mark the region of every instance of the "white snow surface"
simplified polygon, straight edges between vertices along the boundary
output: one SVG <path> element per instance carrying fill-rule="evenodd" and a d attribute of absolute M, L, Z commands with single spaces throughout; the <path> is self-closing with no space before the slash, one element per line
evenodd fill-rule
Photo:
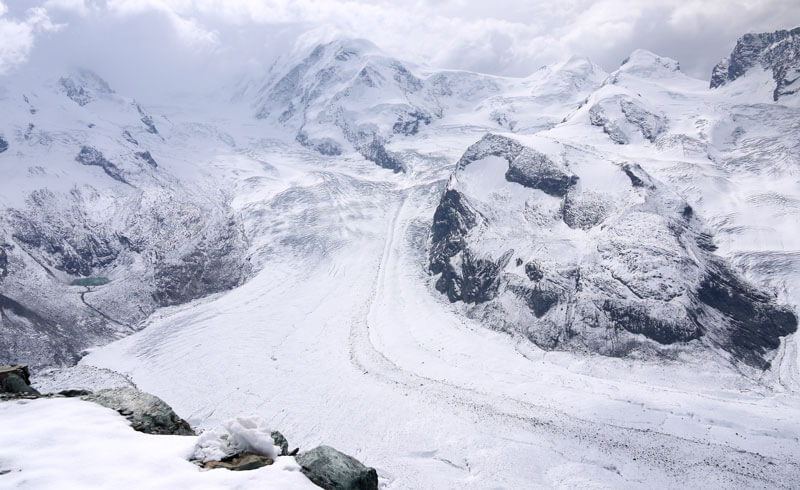
<path fill-rule="evenodd" d="M 264 420 L 257 417 L 251 417 L 239 416 L 223 422 L 220 427 L 205 431 L 200 435 L 193 453 L 193 458 L 204 462 L 213 461 L 220 461 L 226 458 L 245 452 L 252 453 L 276 459 L 281 449 L 275 446 L 271 434 L 272 430 L 267 426 Z"/>
<path fill-rule="evenodd" d="M 134 431 L 123 417 L 112 410 L 77 399 L 38 399 L 0 403 L 0 488 L 37 489 L 137 488 L 158 489 L 252 489 L 297 490 L 318 488 L 305 477 L 293 457 L 278 457 L 274 464 L 250 471 L 203 470 L 188 460 L 199 437 L 191 436 L 152 435 Z"/>
<path fill-rule="evenodd" d="M 800 167 L 790 138 L 797 134 L 798 110 L 766 102 L 735 85 L 709 92 L 706 82 L 683 76 L 671 61 L 641 51 L 597 89 L 595 69 L 578 59 L 566 64 L 570 77 L 556 76 L 569 88 L 576 73 L 592 72 L 586 93 L 535 99 L 536 79 L 495 81 L 493 91 L 510 86 L 519 92 L 499 101 L 507 115 L 520 111 L 520 123 L 511 127 L 487 117 L 494 99 L 447 106 L 452 110 L 413 137 L 395 137 L 387 146 L 409 165 L 406 174 L 391 174 L 349 150 L 337 157 L 322 156 L 276 134 L 265 121 L 244 120 L 227 106 L 153 109 L 171 120 L 171 141 L 180 140 L 190 169 L 199 168 L 232 197 L 232 205 L 245 224 L 251 262 L 260 272 L 239 288 L 187 304 L 157 310 L 134 335 L 92 351 L 79 365 L 114 370 L 164 400 L 195 427 L 207 430 L 243 413 L 254 414 L 286 435 L 292 447 L 332 446 L 377 469 L 383 488 L 556 488 L 795 487 L 800 485 L 800 376 L 796 334 L 784 339 L 770 370 L 756 377 L 710 356 L 656 361 L 621 359 L 543 351 L 523 338 L 490 329 L 465 315 L 465 307 L 436 292 L 426 268 L 426 248 L 432 215 L 455 163 L 467 147 L 489 131 L 545 129 L 525 141 L 554 148 L 571 147 L 613 163 L 635 162 L 689 202 L 714 232 L 720 255 L 730 258 L 748 278 L 777 291 L 782 302 L 800 308 Z M 185 461 L 195 441 L 134 434 L 125 435 L 147 449 L 120 457 L 166 487 L 211 476 L 222 486 L 235 486 L 275 471 L 289 480 L 299 474 L 278 466 L 253 472 L 201 474 Z M 48 451 L 47 436 L 90 412 L 106 413 L 76 401 L 44 400 L 0 405 L 0 423 L 13 420 L 12 432 L 0 431 L 0 441 L 24 441 L 31 450 Z M 633 144 L 618 145 L 588 119 L 594 104 L 618 105 L 621 96 L 665 115 L 668 125 L 653 142 L 626 127 Z M 508 187 L 490 195 L 496 163 L 490 158 L 470 170 L 471 183 L 484 184 L 488 200 L 520 200 Z M 125 487 L 132 474 L 107 472 L 100 465 L 80 465 L 76 478 L 109 478 L 94 486 Z M 42 483 L 78 461 L 90 461 L 96 454 L 87 451 L 82 459 L 57 459 L 42 466 Z M 0 469 L 31 464 L 1 444 Z M 39 429 L 36 423 L 57 403 L 64 405 L 64 418 Z M 615 194 L 624 181 L 592 182 L 583 177 L 581 185 Z M 122 437 L 125 427 L 108 413 L 106 436 Z M 236 144 L 212 146 L 203 135 L 229 134 Z M 67 435 L 75 442 L 93 428 L 86 423 Z M 527 112 L 530 107 L 547 107 L 545 122 Z M 452 79 L 475 81 L 472 75 L 448 71 Z M 580 161 L 583 176 L 592 175 L 591 161 Z M 192 150 L 194 140 L 206 141 L 201 150 Z"/>

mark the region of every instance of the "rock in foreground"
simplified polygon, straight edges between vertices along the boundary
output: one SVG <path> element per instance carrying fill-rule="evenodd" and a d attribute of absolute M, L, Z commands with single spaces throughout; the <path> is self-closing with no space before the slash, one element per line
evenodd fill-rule
<path fill-rule="evenodd" d="M 121 388 L 107 389 L 81 398 L 115 410 L 129 420 L 134 430 L 148 434 L 175 435 L 195 435 L 189 424 L 175 413 L 172 408 L 159 398 L 155 396 L 132 388 L 123 387 Z"/>
<path fill-rule="evenodd" d="M 365 466 L 354 458 L 328 446 L 321 446 L 299 455 L 295 458 L 300 465 L 304 474 L 315 484 L 327 490 L 378 490 L 378 479 L 376 470 Z"/>
<path fill-rule="evenodd" d="M 5 393 L 14 395 L 16 394 L 39 395 L 39 392 L 30 386 L 30 375 L 27 365 L 10 365 L 8 366 L 0 366 L 0 393 Z"/>

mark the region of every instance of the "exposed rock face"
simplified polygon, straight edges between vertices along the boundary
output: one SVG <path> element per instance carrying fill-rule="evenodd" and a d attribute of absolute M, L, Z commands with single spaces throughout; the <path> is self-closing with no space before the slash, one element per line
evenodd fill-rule
<path fill-rule="evenodd" d="M 140 160 L 154 168 L 158 167 L 157 163 L 148 150 L 143 152 L 135 152 L 136 157 L 140 159 Z"/>
<path fill-rule="evenodd" d="M 601 127 L 611 140 L 619 144 L 627 144 L 631 142 L 631 138 L 634 133 L 639 133 L 642 137 L 651 142 L 655 142 L 659 135 L 664 132 L 668 124 L 665 117 L 645 108 L 641 104 L 626 97 L 613 97 L 594 104 L 589 111 L 589 120 L 592 125 Z"/>
<path fill-rule="evenodd" d="M 577 183 L 578 177 L 568 174 L 545 155 L 530 149 L 526 148 L 517 155 L 514 159 L 509 162 L 509 167 L 505 175 L 506 180 L 517 183 L 530 188 L 539 189 L 550 195 L 560 197 L 566 195 L 569 188 Z"/>
<path fill-rule="evenodd" d="M 0 137 L 0 153 L 2 153 L 6 151 L 9 147 L 9 145 L 7 141 L 1 136 Z"/>
<path fill-rule="evenodd" d="M 88 70 L 81 69 L 76 71 L 70 75 L 60 78 L 58 82 L 63 93 L 77 104 L 81 106 L 85 106 L 94 100 L 99 95 L 106 95 L 113 94 L 113 91 L 106 81 L 94 73 Z"/>
<path fill-rule="evenodd" d="M 782 30 L 769 33 L 747 34 L 739 39 L 731 55 L 722 61 L 713 68 L 710 84 L 710 88 L 716 88 L 736 80 L 755 67 L 771 70 L 776 84 L 773 94 L 773 100 L 777 101 L 782 97 L 794 94 L 800 91 L 800 26 L 791 30 Z"/>
<path fill-rule="evenodd" d="M 543 348 L 587 351 L 610 355 L 672 355 L 677 350 L 722 349 L 726 354 L 757 368 L 768 368 L 770 352 L 778 346 L 780 338 L 797 330 L 797 319 L 791 311 L 776 304 L 775 299 L 746 283 L 717 255 L 699 217 L 681 198 L 664 190 L 638 165 L 598 161 L 595 154 L 557 146 L 546 155 L 509 138 L 491 135 L 466 150 L 437 207 L 431 231 L 429 270 L 438 275 L 434 286 L 453 302 L 460 301 L 470 305 L 466 312 L 497 328 L 515 330 Z M 591 165 L 591 175 L 616 184 L 597 185 L 590 181 L 562 178 L 556 192 L 540 192 L 540 188 L 503 178 L 514 163 L 526 157 L 549 163 L 525 165 L 528 182 L 551 178 L 553 165 L 561 169 L 561 176 L 580 175 L 580 165 Z M 553 148 L 553 141 L 542 141 L 544 147 Z"/>
<path fill-rule="evenodd" d="M 316 485 L 327 490 L 378 490 L 378 479 L 376 470 L 365 466 L 354 458 L 327 446 L 321 446 L 300 454 L 295 458 L 302 469 L 301 471 Z"/>
<path fill-rule="evenodd" d="M 84 165 L 95 166 L 101 167 L 108 176 L 124 184 L 130 184 L 124 177 L 121 169 L 104 157 L 102 153 L 93 147 L 83 146 L 75 159 L 78 162 Z"/>
<path fill-rule="evenodd" d="M 404 166 L 401 160 L 395 155 L 387 151 L 384 146 L 384 142 L 378 136 L 374 135 L 370 141 L 366 144 L 357 146 L 358 151 L 366 160 L 371 161 L 379 166 L 393 171 L 396 173 L 404 170 Z"/>
<path fill-rule="evenodd" d="M 459 192 L 453 189 L 447 189 L 444 194 L 435 212 L 431 231 L 432 237 L 432 247 L 430 255 L 430 270 L 435 273 L 441 273 L 449 263 L 449 259 L 465 249 L 467 233 L 477 224 L 478 215 L 466 203 L 466 201 Z"/>
<path fill-rule="evenodd" d="M 149 133 L 156 135 L 160 134 L 159 133 L 154 123 L 153 119 L 140 105 L 136 104 L 136 107 L 141 117 L 141 121 L 144 125 Z"/>
<path fill-rule="evenodd" d="M 421 124 L 429 125 L 434 117 L 430 114 L 421 110 L 415 110 L 410 112 L 399 115 L 397 122 L 393 125 L 392 129 L 394 133 L 409 136 L 416 135 L 420 128 Z"/>
<path fill-rule="evenodd" d="M 133 429 L 137 431 L 152 434 L 191 435 L 196 435 L 187 422 L 182 419 L 164 402 L 156 396 L 130 388 L 116 388 L 104 390 L 82 397 L 84 400 L 93 402 L 118 412 L 129 420 Z"/>

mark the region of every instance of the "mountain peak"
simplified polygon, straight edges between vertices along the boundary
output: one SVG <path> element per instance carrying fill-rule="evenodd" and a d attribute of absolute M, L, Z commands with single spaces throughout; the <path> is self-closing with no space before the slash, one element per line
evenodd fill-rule
<path fill-rule="evenodd" d="M 720 61 L 713 69 L 709 88 L 717 88 L 734 81 L 744 76 L 752 69 L 759 66 L 764 70 L 771 70 L 776 84 L 773 94 L 773 100 L 778 101 L 780 97 L 794 94 L 800 91 L 800 27 L 789 30 L 781 30 L 769 33 L 750 33 L 740 37 L 730 56 Z"/>
<path fill-rule="evenodd" d="M 623 61 L 618 71 L 628 73 L 640 76 L 648 76 L 670 74 L 675 73 L 680 71 L 680 66 L 677 60 L 666 57 L 659 56 L 652 52 L 644 49 L 637 49 L 631 53 L 631 55 Z"/>

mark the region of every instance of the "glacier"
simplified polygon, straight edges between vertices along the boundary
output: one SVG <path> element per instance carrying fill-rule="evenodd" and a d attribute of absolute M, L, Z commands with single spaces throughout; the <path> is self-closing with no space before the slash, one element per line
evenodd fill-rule
<path fill-rule="evenodd" d="M 223 96 L 145 104 L 120 94 L 90 71 L 51 75 L 46 82 L 9 78 L 0 91 L 0 145 L 3 213 L 0 252 L 0 360 L 30 362 L 53 387 L 77 371 L 107 384 L 111 373 L 161 397 L 194 426 L 207 430 L 243 413 L 258 416 L 304 447 L 329 443 L 377 469 L 384 488 L 679 487 L 797 486 L 800 382 L 795 316 L 800 306 L 800 147 L 797 142 L 800 96 L 783 89 L 777 99 L 772 59 L 747 39 L 748 69 L 717 84 L 683 75 L 677 61 L 638 49 L 612 74 L 581 57 L 543 68 L 522 79 L 451 70 L 435 71 L 388 57 L 366 40 L 340 40 L 312 48 L 299 59 L 286 57 L 265 72 L 245 77 Z M 71 285 L 79 278 L 106 278 L 107 285 Z M 783 55 L 778 70 L 786 74 L 798 57 Z"/>

